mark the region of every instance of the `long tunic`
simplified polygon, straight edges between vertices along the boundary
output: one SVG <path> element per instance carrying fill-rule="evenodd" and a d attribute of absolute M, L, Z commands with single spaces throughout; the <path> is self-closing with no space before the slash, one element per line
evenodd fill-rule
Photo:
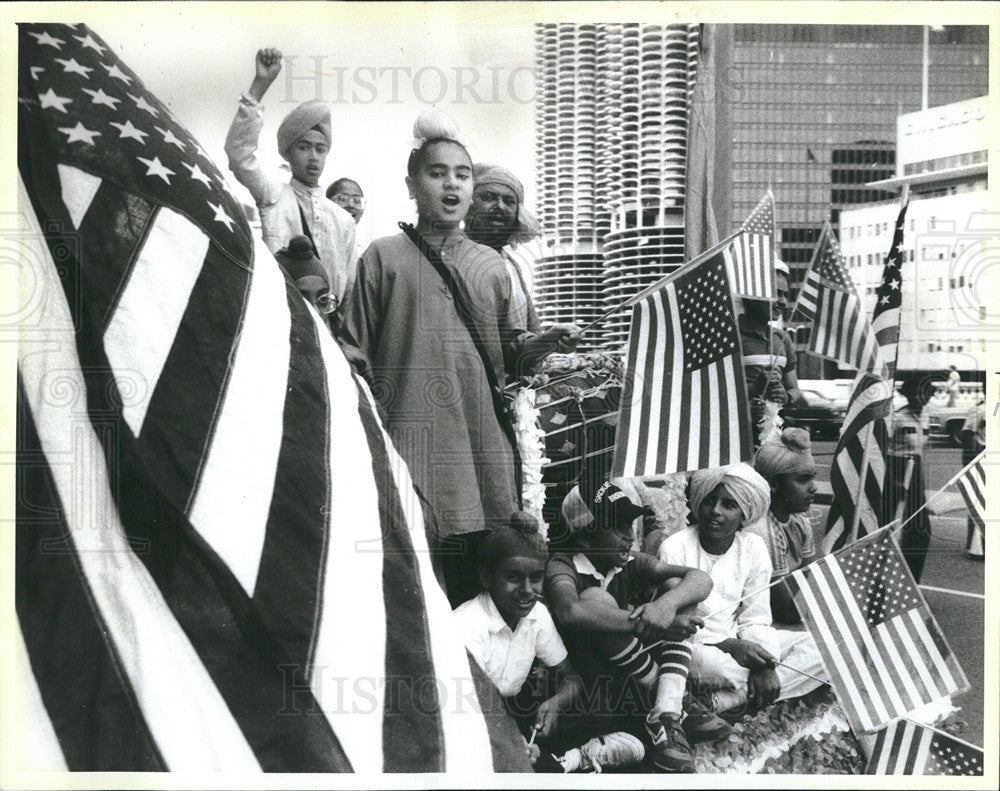
<path fill-rule="evenodd" d="M 492 528 L 507 523 L 518 503 L 513 450 L 496 417 L 489 384 L 480 357 L 442 278 L 404 233 L 375 240 L 363 256 L 339 338 L 348 358 L 360 363 L 383 412 L 386 428 L 407 464 L 412 478 L 433 506 L 442 537 Z M 502 386 L 507 370 L 514 368 L 530 334 L 515 326 L 510 315 L 510 280 L 500 255 L 457 232 L 443 240 L 441 255 L 470 306 L 498 381 Z"/>

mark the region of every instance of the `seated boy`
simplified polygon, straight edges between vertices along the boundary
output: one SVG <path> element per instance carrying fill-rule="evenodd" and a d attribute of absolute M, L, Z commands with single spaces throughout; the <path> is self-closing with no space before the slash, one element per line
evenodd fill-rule
<path fill-rule="evenodd" d="M 665 564 L 648 555 L 631 552 L 634 539 L 631 523 L 646 510 L 636 505 L 616 486 L 606 482 L 594 492 L 580 492 L 592 515 L 591 522 L 570 535 L 565 551 L 551 557 L 546 567 L 545 594 L 573 662 L 583 680 L 585 697 L 592 702 L 588 716 L 623 722 L 648 738 L 653 766 L 661 772 L 693 771 L 691 749 L 681 725 L 683 699 L 691 647 L 686 640 L 700 625 L 700 619 L 679 611 L 706 598 L 712 586 L 707 575 L 691 568 Z M 727 733 L 730 726 L 706 711 L 701 719 L 689 716 L 686 724 L 690 738 L 717 738 Z M 623 698 L 638 687 L 639 711 L 624 711 Z M 635 728 L 635 714 L 643 714 L 643 726 Z M 669 590 L 661 592 L 668 580 L 674 582 Z"/>
<path fill-rule="evenodd" d="M 567 651 L 544 604 L 538 600 L 541 593 L 548 551 L 535 520 L 528 514 L 520 512 L 513 516 L 510 525 L 491 531 L 484 541 L 477 557 L 483 591 L 453 611 L 459 631 L 469 652 L 506 701 L 508 708 L 523 727 L 527 714 L 533 724 L 531 743 L 526 745 L 531 762 L 537 766 L 541 745 L 561 751 L 556 745 L 570 743 L 554 737 L 560 715 L 567 710 L 579 691 L 580 682 L 567 659 Z M 614 763 L 639 762 L 644 756 L 643 745 L 628 734 L 610 734 L 571 752 L 562 762 L 566 770 L 596 768 Z M 555 693 L 536 706 L 526 682 L 536 658 L 548 667 L 558 681 Z"/>
<path fill-rule="evenodd" d="M 816 494 L 815 479 L 818 471 L 811 453 L 811 444 L 808 432 L 800 428 L 786 428 L 777 439 L 763 443 L 754 458 L 754 468 L 768 482 L 770 489 L 770 507 L 762 519 L 746 525 L 745 532 L 757 534 L 764 540 L 772 566 L 771 582 L 776 581 L 807 564 L 817 557 L 813 525 L 808 515 Z M 781 583 L 771 586 L 770 601 L 774 621 L 785 624 L 800 624 L 801 619 L 786 586 Z"/>
<path fill-rule="evenodd" d="M 689 502 L 698 525 L 667 537 L 658 551 L 662 561 L 696 567 L 711 575 L 714 585 L 710 595 L 697 605 L 696 612 L 703 620 L 703 627 L 693 638 L 690 678 L 696 697 L 708 696 L 715 711 L 729 711 L 750 704 L 761 709 L 777 700 L 801 696 L 820 686 L 827 677 L 816 646 L 808 633 L 775 630 L 772 626 L 767 586 L 771 578 L 771 566 L 766 547 L 761 537 L 741 530 L 744 523 L 760 520 L 769 506 L 769 484 L 749 465 L 742 463 L 693 473 L 689 485 Z"/>
<path fill-rule="evenodd" d="M 256 53 L 255 76 L 248 91 L 243 95 L 224 144 L 229 166 L 239 182 L 248 189 L 260 212 L 263 239 L 272 253 L 286 246 L 293 235 L 303 235 L 309 238 L 326 273 L 335 309 L 339 309 L 356 276 L 355 223 L 348 213 L 328 199 L 318 185 L 331 145 L 331 124 L 329 108 L 320 101 L 306 101 L 287 114 L 277 132 L 279 154 L 288 162 L 292 177 L 288 183 L 264 173 L 257 158 L 259 138 L 263 123 L 262 98 L 281 70 L 281 53 L 274 49 L 262 49 Z"/>

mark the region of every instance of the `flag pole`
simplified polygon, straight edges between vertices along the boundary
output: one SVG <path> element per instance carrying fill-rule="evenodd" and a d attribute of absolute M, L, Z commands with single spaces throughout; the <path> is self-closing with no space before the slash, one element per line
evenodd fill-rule
<path fill-rule="evenodd" d="M 711 247 L 677 269 L 635 295 L 629 297 L 588 324 L 579 331 L 581 335 L 597 325 L 602 323 L 620 310 L 633 304 L 655 292 L 678 277 L 689 272 L 719 252 L 742 232 L 737 231 Z"/>

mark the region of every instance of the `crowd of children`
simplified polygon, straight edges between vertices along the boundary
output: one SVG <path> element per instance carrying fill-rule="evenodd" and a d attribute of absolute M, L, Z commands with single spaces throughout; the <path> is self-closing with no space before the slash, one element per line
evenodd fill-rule
<path fill-rule="evenodd" d="M 278 149 L 291 168 L 290 184 L 265 175 L 256 160 L 263 96 L 281 69 L 280 52 L 261 49 L 255 61 L 256 76 L 241 102 L 225 145 L 232 170 L 260 208 L 264 238 L 289 279 L 329 325 L 351 363 L 373 388 L 382 419 L 426 501 L 436 529 L 435 560 L 469 654 L 495 686 L 522 735 L 525 749 L 537 771 L 599 771 L 606 766 L 640 765 L 653 772 L 691 772 L 694 768 L 691 743 L 725 738 L 733 729 L 724 716 L 806 693 L 826 678 L 808 632 L 773 628 L 772 617 L 789 626 L 798 620 L 793 602 L 772 583 L 816 556 L 811 525 L 805 517 L 813 500 L 816 471 L 805 432 L 789 430 L 757 453 L 756 469 L 746 464 L 695 472 L 688 483 L 692 525 L 664 539 L 652 555 L 644 552 L 634 524 L 649 513 L 615 482 L 585 478 L 565 499 L 559 545 L 548 546 L 533 519 L 521 510 L 518 452 L 501 393 L 509 375 L 529 370 L 549 353 L 574 349 L 579 331 L 574 325 L 535 326 L 523 282 L 512 275 L 506 246 L 529 228 L 520 181 L 503 167 L 476 165 L 453 125 L 435 112 L 418 118 L 405 181 L 417 209 L 417 224 L 356 251 L 353 226 L 366 206 L 359 184 L 340 178 L 325 193 L 318 185 L 332 141 L 329 110 L 318 102 L 306 102 L 287 115 L 278 131 Z M 481 233 L 481 245 L 463 231 L 479 180 L 478 217 L 469 227 Z M 794 393 L 794 377 L 783 384 Z"/>

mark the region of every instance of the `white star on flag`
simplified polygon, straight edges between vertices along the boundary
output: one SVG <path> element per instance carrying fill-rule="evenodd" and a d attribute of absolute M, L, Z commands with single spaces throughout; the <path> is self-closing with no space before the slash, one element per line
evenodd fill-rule
<path fill-rule="evenodd" d="M 207 174 L 204 173 L 197 164 L 193 165 L 189 165 L 186 161 L 181 163 L 189 169 L 191 178 L 199 181 L 203 183 L 208 187 L 211 188 L 211 181 Z"/>
<path fill-rule="evenodd" d="M 45 71 L 45 67 L 35 66 L 30 67 L 30 72 L 33 79 L 36 80 L 38 79 L 39 75 Z"/>
<path fill-rule="evenodd" d="M 209 201 L 208 204 L 214 211 L 215 215 L 212 220 L 225 224 L 228 230 L 232 230 L 233 221 L 225 211 L 222 205 L 217 205 Z"/>
<path fill-rule="evenodd" d="M 163 137 L 165 143 L 172 144 L 184 151 L 186 147 L 185 143 L 176 137 L 170 129 L 163 129 L 157 126 L 153 126 Z"/>
<path fill-rule="evenodd" d="M 116 63 L 109 66 L 103 63 L 101 64 L 107 71 L 109 76 L 120 80 L 124 82 L 130 86 L 133 79 L 120 70 Z"/>
<path fill-rule="evenodd" d="M 82 46 L 92 48 L 100 54 L 104 53 L 105 48 L 98 45 L 91 35 L 88 33 L 86 37 L 72 36 L 80 42 Z"/>
<path fill-rule="evenodd" d="M 92 97 L 92 104 L 103 104 L 115 110 L 117 109 L 116 104 L 121 102 L 119 98 L 112 97 L 104 93 L 103 89 L 99 89 L 95 91 L 89 89 L 83 88 L 83 91 Z"/>
<path fill-rule="evenodd" d="M 59 128 L 59 131 L 66 133 L 68 136 L 67 143 L 78 142 L 84 142 L 90 145 L 94 144 L 93 138 L 102 134 L 97 131 L 93 131 L 86 129 L 79 120 L 75 127 L 69 128 L 70 127 Z"/>
<path fill-rule="evenodd" d="M 120 124 L 116 122 L 110 122 L 111 125 L 119 129 L 120 133 L 120 139 L 131 138 L 136 140 L 142 144 L 145 144 L 144 137 L 149 134 L 134 127 L 129 119 L 125 124 Z"/>
<path fill-rule="evenodd" d="M 71 104 L 73 100 L 69 98 L 57 96 L 51 87 L 45 94 L 39 94 L 40 106 L 43 108 L 54 108 L 64 113 L 67 113 L 65 104 Z"/>
<path fill-rule="evenodd" d="M 66 42 L 63 40 L 52 37 L 47 31 L 40 34 L 33 32 L 29 34 L 36 38 L 39 45 L 46 45 L 51 46 L 57 49 L 61 49 L 61 45 Z"/>
<path fill-rule="evenodd" d="M 135 102 L 137 107 L 156 117 L 158 116 L 158 111 L 146 102 L 143 96 L 136 97 L 131 94 L 127 95 Z"/>
<path fill-rule="evenodd" d="M 159 160 L 157 156 L 151 160 L 140 157 L 137 157 L 138 161 L 142 162 L 147 165 L 148 169 L 146 175 L 149 176 L 160 176 L 168 184 L 170 184 L 169 176 L 174 175 L 174 171 L 168 170 Z"/>
<path fill-rule="evenodd" d="M 63 65 L 64 69 L 64 73 L 77 73 L 81 75 L 85 78 L 89 79 L 89 72 L 94 70 L 90 67 L 83 66 L 77 62 L 75 58 L 68 59 L 70 60 L 60 59 L 55 59 L 55 61 Z"/>

